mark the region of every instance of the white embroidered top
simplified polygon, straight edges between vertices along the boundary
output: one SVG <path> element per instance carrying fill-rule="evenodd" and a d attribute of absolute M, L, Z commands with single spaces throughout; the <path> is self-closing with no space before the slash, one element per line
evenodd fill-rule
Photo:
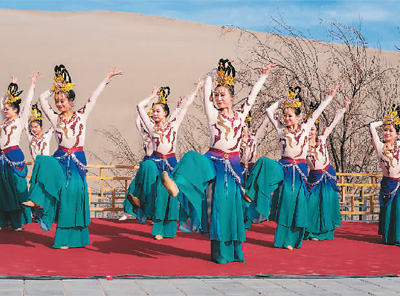
<path fill-rule="evenodd" d="M 7 92 L 5 94 L 2 99 L 0 103 L 0 109 L 3 122 L 0 127 L 0 148 L 3 150 L 10 147 L 18 145 L 20 141 L 21 135 L 30 114 L 30 108 L 34 93 L 35 85 L 36 84 L 32 84 L 29 90 L 23 106 L 20 111 L 18 118 L 12 121 L 8 121 L 5 116 L 4 109 L 4 104 L 8 97 Z"/>
<path fill-rule="evenodd" d="M 219 111 L 215 108 L 211 93 L 212 91 L 212 85 L 211 72 L 206 79 L 205 84 L 205 92 L 204 101 L 205 111 L 208 121 L 210 137 L 209 147 L 220 150 L 226 153 L 239 152 L 242 139 L 242 130 L 245 123 L 245 119 L 252 106 L 254 103 L 258 93 L 261 89 L 268 75 L 262 74 L 253 87 L 249 95 L 245 100 L 245 102 L 240 110 L 236 110 L 231 118 Z"/>
<path fill-rule="evenodd" d="M 150 156 L 153 152 L 151 137 L 148 131 L 145 129 L 144 124 L 141 120 L 140 116 L 137 116 L 136 121 L 136 126 L 142 138 L 143 150 L 144 148 L 145 155 Z"/>
<path fill-rule="evenodd" d="M 74 111 L 72 117 L 68 121 L 63 118 L 62 114 L 58 114 L 54 112 L 49 104 L 48 99 L 53 93 L 49 90 L 43 93 L 39 98 L 42 109 L 44 113 L 51 123 L 58 145 L 69 149 L 77 147 L 83 147 L 85 142 L 86 123 L 89 115 L 95 105 L 98 98 L 101 93 L 110 80 L 106 78 L 100 84 L 92 94 L 85 105 L 77 111 Z"/>
<path fill-rule="evenodd" d="M 326 142 L 328 137 L 335 127 L 346 111 L 346 107 L 338 110 L 335 116 L 333 121 L 323 131 L 317 138 L 316 145 L 314 146 L 309 146 L 307 157 L 307 164 L 311 170 L 321 170 L 330 164 L 329 159 L 329 154 L 327 148 Z"/>
<path fill-rule="evenodd" d="M 276 102 L 270 106 L 267 110 L 267 115 L 270 120 L 274 126 L 278 134 L 281 153 L 281 158 L 302 159 L 306 159 L 308 150 L 308 139 L 310 130 L 313 125 L 322 112 L 331 101 L 333 98 L 332 96 L 328 96 L 326 100 L 322 101 L 318 108 L 317 108 L 306 122 L 302 124 L 299 124 L 298 129 L 293 133 L 288 131 L 287 127 L 276 119 L 274 115 L 280 104 L 284 99 L 284 98 Z"/>
<path fill-rule="evenodd" d="M 176 151 L 176 144 L 177 134 L 179 127 L 182 122 L 185 115 L 189 107 L 192 103 L 196 95 L 195 91 L 189 95 L 182 108 L 177 108 L 171 115 L 167 120 L 165 125 L 161 127 L 153 122 L 150 118 L 145 110 L 145 108 L 153 97 L 149 97 L 139 103 L 137 107 L 139 113 L 140 119 L 143 123 L 145 128 L 149 133 L 152 141 L 152 145 L 153 151 L 165 155 L 177 152 Z"/>
<path fill-rule="evenodd" d="M 370 131 L 372 136 L 373 144 L 375 148 L 377 155 L 378 162 L 381 168 L 383 175 L 387 177 L 396 178 L 400 178 L 400 141 L 395 141 L 393 149 L 389 149 L 385 143 L 381 142 L 377 133 L 376 128 L 383 125 L 382 121 L 377 122 L 370 123 Z"/>
<path fill-rule="evenodd" d="M 27 126 L 25 130 L 28 138 L 30 154 L 31 154 L 33 160 L 35 160 L 37 154 L 38 155 L 50 155 L 50 141 L 53 134 L 53 129 L 51 128 L 38 139 L 29 132 L 29 126 Z"/>
<path fill-rule="evenodd" d="M 248 135 L 247 141 L 246 142 L 243 138 L 240 149 L 240 162 L 244 165 L 254 164 L 256 162 L 257 158 L 257 150 L 256 152 L 257 141 L 260 136 L 266 127 L 267 124 L 269 120 L 267 116 L 260 126 L 254 131 Z"/>

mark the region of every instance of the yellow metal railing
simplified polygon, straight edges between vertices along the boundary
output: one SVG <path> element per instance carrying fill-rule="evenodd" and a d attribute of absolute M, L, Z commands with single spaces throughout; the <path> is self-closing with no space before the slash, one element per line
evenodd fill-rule
<path fill-rule="evenodd" d="M 88 172 L 87 179 L 89 186 L 89 197 L 92 205 L 91 211 L 113 212 L 122 210 L 122 203 L 125 197 L 131 181 L 139 166 L 119 165 L 87 165 Z M 341 214 L 346 215 L 379 215 L 379 202 L 378 198 L 380 185 L 379 181 L 382 175 L 378 174 L 346 173 L 338 173 L 338 186 L 340 189 L 340 198 Z M 102 204 L 108 205 L 104 207 L 98 206 Z M 30 166 L 34 163 L 26 163 Z"/>

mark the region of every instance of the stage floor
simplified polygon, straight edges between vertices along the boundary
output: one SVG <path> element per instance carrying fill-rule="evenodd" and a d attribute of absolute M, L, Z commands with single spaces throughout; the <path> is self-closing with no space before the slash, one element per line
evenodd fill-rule
<path fill-rule="evenodd" d="M 334 241 L 304 241 L 302 248 L 290 251 L 273 247 L 275 223 L 269 222 L 253 226 L 247 234 L 247 241 L 243 245 L 246 262 L 219 265 L 210 261 L 210 241 L 199 234 L 178 232 L 177 238 L 155 241 L 151 235 L 151 223 L 141 225 L 135 220 L 124 221 L 101 219 L 92 219 L 90 230 L 91 245 L 85 248 L 62 250 L 52 249 L 55 225 L 50 232 L 41 231 L 39 224 L 28 224 L 22 232 L 0 230 L 0 276 L 52 276 L 85 277 L 104 275 L 174 276 L 234 276 L 257 275 L 373 275 L 400 274 L 400 247 L 381 244 L 381 238 L 377 233 L 378 223 L 350 222 L 342 222 L 343 226 L 337 229 Z"/>

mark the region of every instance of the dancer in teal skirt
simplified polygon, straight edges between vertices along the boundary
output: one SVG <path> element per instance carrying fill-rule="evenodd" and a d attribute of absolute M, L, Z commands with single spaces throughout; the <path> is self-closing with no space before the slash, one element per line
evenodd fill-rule
<path fill-rule="evenodd" d="M 145 130 L 149 132 L 152 142 L 153 153 L 146 159 L 141 162 L 138 170 L 128 192 L 127 198 L 131 203 L 133 207 L 133 211 L 140 223 L 144 223 L 149 219 L 153 221 L 152 233 L 156 240 L 161 240 L 165 237 L 175 237 L 177 232 L 177 221 L 179 218 L 179 208 L 178 199 L 169 195 L 161 183 L 161 173 L 171 173 L 177 162 L 175 155 L 178 130 L 190 105 L 191 105 L 200 89 L 204 85 L 204 80 L 199 80 L 196 88 L 186 100 L 182 107 L 178 106 L 173 115 L 169 117 L 169 110 L 167 98 L 170 92 L 169 87 L 153 88 L 152 94 L 147 98 L 138 104 L 138 110 L 140 119 L 143 123 Z M 158 101 L 152 107 L 152 116 L 149 116 L 145 109 L 152 99 L 158 96 Z"/>
<path fill-rule="evenodd" d="M 39 100 L 44 113 L 51 123 L 59 146 L 53 156 L 37 155 L 31 178 L 31 186 L 29 190 L 29 201 L 22 204 L 26 206 L 43 208 L 43 214 L 41 223 L 42 229 L 49 230 L 53 221 L 57 223 L 55 238 L 53 247 L 64 249 L 82 247 L 90 244 L 89 239 L 90 210 L 87 184 L 86 179 L 86 160 L 83 148 L 85 141 L 86 124 L 90 113 L 93 109 L 100 94 L 113 77 L 122 73 L 112 69 L 93 93 L 86 104 L 76 112 L 72 110 L 75 94 L 69 73 L 63 65 L 55 66 L 55 74 L 53 87 L 41 95 Z M 55 104 L 60 113 L 55 113 L 50 106 L 48 100 L 54 94 Z"/>
<path fill-rule="evenodd" d="M 34 93 L 36 82 L 40 75 L 39 73 L 34 73 L 30 76 L 31 84 L 25 103 L 20 111 L 21 98 L 18 96 L 23 92 L 18 90 L 18 86 L 17 79 L 12 76 L 11 82 L 5 95 L 1 100 L 0 105 L 0 109 L 3 121 L 0 127 L 0 190 L 0 228 L 6 228 L 10 225 L 16 231 L 20 231 L 22 226 L 32 221 L 30 209 L 25 209 L 21 203 L 27 201 L 28 196 L 27 179 L 26 181 L 27 171 L 24 154 L 19 147 L 21 135 L 30 114 L 30 107 Z"/>
<path fill-rule="evenodd" d="M 379 222 L 379 227 L 378 234 L 382 235 L 382 242 L 385 244 L 395 245 L 400 246 L 400 185 L 400 142 L 398 138 L 400 130 L 400 108 L 393 106 L 392 110 L 385 117 L 383 121 L 374 122 L 370 124 L 370 131 L 372 135 L 373 144 L 377 154 L 378 162 L 382 170 L 383 175 L 379 198 L 380 205 Z M 384 142 L 381 142 L 375 128 L 383 126 L 383 136 Z"/>
<path fill-rule="evenodd" d="M 308 207 L 308 226 L 306 229 L 306 239 L 315 241 L 322 240 L 333 240 L 335 228 L 340 227 L 341 223 L 339 199 L 335 168 L 329 163 L 329 155 L 327 147 L 327 140 L 334 128 L 345 113 L 352 100 L 346 100 L 344 108 L 338 110 L 334 119 L 320 134 L 319 131 L 319 120 L 318 118 L 310 131 L 309 142 L 309 148 L 307 156 L 307 164 L 310 170 L 307 182 L 307 189 L 309 190 Z M 310 114 L 317 108 L 317 104 L 310 104 Z"/>
<path fill-rule="evenodd" d="M 187 231 L 200 231 L 211 239 L 211 260 L 221 264 L 235 261 L 244 262 L 242 243 L 246 240 L 245 229 L 245 222 L 242 199 L 243 193 L 239 153 L 242 137 L 241 132 L 245 123 L 245 119 L 271 69 L 276 65 L 263 66 L 262 75 L 254 86 L 242 109 L 236 111 L 232 108 L 234 96 L 234 88 L 235 70 L 230 61 L 222 59 L 219 62 L 217 71 L 213 70 L 206 79 L 205 88 L 204 107 L 208 122 L 210 137 L 209 151 L 203 155 L 193 151 L 187 152 L 180 161 L 172 173 L 172 178 L 167 174 L 163 173 L 162 177 L 163 183 L 171 196 L 178 196 L 180 203 L 180 229 Z M 217 85 L 212 93 L 212 79 L 216 75 Z"/>
<path fill-rule="evenodd" d="M 305 123 L 300 124 L 301 104 L 300 87 L 290 88 L 288 95 L 272 105 L 267 110 L 267 114 L 270 120 L 273 124 L 278 134 L 281 153 L 282 157 L 279 162 L 281 163 L 284 173 L 284 180 L 278 191 L 275 192 L 272 199 L 271 207 L 270 220 L 275 221 L 277 224 L 273 246 L 290 250 L 301 247 L 304 236 L 305 229 L 308 225 L 307 197 L 308 193 L 306 186 L 308 172 L 306 162 L 306 158 L 309 144 L 308 139 L 309 133 L 316 120 L 325 108 L 331 101 L 336 93 L 340 85 L 336 85 L 330 92 L 328 98 L 321 103 L 318 108 Z M 283 109 L 283 113 L 284 125 L 275 117 L 275 113 L 280 105 Z M 268 170 L 268 166 L 264 169 Z"/>

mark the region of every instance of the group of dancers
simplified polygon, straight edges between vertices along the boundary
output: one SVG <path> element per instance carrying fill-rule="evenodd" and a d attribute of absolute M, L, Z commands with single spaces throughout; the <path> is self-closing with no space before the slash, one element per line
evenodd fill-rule
<path fill-rule="evenodd" d="M 178 228 L 188 232 L 201 232 L 211 240 L 211 260 L 221 264 L 236 261 L 244 262 L 242 244 L 251 225 L 271 220 L 277 223 L 273 246 L 290 250 L 301 247 L 303 240 L 332 240 L 335 229 L 341 225 L 338 190 L 335 169 L 330 165 L 327 144 L 329 135 L 345 113 L 351 101 L 347 100 L 329 125 L 321 130 L 319 117 L 340 88 L 339 83 L 329 90 L 327 98 L 319 104 L 310 104 L 309 113 L 305 116 L 300 87 L 290 87 L 288 93 L 268 108 L 262 124 L 255 127 L 251 125 L 251 109 L 266 79 L 276 64 L 263 65 L 261 75 L 242 105 L 237 110 L 233 106 L 234 97 L 235 69 L 229 59 L 220 59 L 217 67 L 204 78 L 199 78 L 195 89 L 187 98 L 180 100 L 176 109 L 171 114 L 168 102 L 170 87 L 154 87 L 150 96 L 139 103 L 136 124 L 141 136 L 145 154 L 137 172 L 129 187 L 124 205 L 124 212 L 136 216 L 140 224 L 152 219 L 152 233 L 156 240 L 176 236 Z M 90 245 L 88 226 L 90 222 L 89 200 L 86 179 L 86 158 L 83 150 L 87 119 L 102 91 L 112 78 L 122 74 L 115 69 L 111 70 L 83 107 L 77 111 L 72 111 L 75 94 L 70 76 L 64 65 L 56 66 L 53 87 L 39 96 L 39 104 L 31 107 L 35 84 L 40 75 L 35 72 L 31 77 L 32 84 L 21 112 L 18 84 L 14 76 L 1 103 L 3 122 L 0 135 L 1 160 L 0 189 L 0 227 L 18 230 L 32 219 L 30 209 L 35 209 L 35 216 L 44 230 L 49 230 L 53 222 L 58 223 L 53 248 L 65 249 Z M 397 139 L 400 129 L 400 120 L 397 109 L 392 109 L 383 121 L 371 124 L 372 138 L 384 176 L 381 185 L 379 231 L 385 243 L 400 245 L 400 207 L 397 202 L 400 173 L 399 146 Z M 204 108 L 209 128 L 209 150 L 204 154 L 189 150 L 178 162 L 175 155 L 178 130 L 190 105 L 204 87 Z M 278 134 L 281 159 L 277 161 L 264 157 L 257 159 L 256 153 L 257 141 L 269 121 Z M 29 191 L 26 179 L 27 170 L 19 142 L 23 128 L 27 129 L 31 152 L 35 160 Z M 48 142 L 53 132 L 59 147 L 52 156 L 48 156 Z M 51 124 L 51 131 L 46 133 L 41 130 L 43 118 L 40 107 Z M 380 142 L 375 127 L 384 126 L 384 143 Z M 53 95 L 58 114 L 51 109 L 49 102 Z M 277 110 L 283 110 L 282 118 L 278 119 Z M 28 120 L 30 108 L 32 115 Z"/>

